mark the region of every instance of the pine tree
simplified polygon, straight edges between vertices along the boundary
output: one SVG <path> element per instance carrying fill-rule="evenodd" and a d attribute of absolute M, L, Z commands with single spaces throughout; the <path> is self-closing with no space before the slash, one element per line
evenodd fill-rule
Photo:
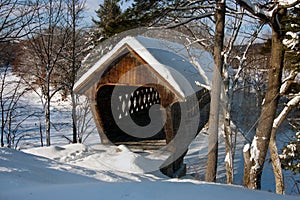
<path fill-rule="evenodd" d="M 103 4 L 99 4 L 99 8 L 96 12 L 98 20 L 92 19 L 96 26 L 96 29 L 94 33 L 94 41 L 106 39 L 118 33 L 128 30 L 140 27 L 146 27 L 155 25 L 160 19 L 164 17 L 168 6 L 172 1 L 161 1 L 145 0 L 147 1 L 135 0 L 133 1 L 131 7 L 126 8 L 122 13 L 121 4 L 128 0 L 104 0 Z"/>
<path fill-rule="evenodd" d="M 173 1 L 165 1 L 145 0 L 135 0 L 132 5 L 132 7 L 128 8 L 124 13 L 125 18 L 132 28 L 140 27 L 145 26 L 151 26 L 155 24 L 155 22 L 159 21 L 160 18 L 164 16 L 163 12 L 166 8 L 168 4 L 169 3 Z"/>
<path fill-rule="evenodd" d="M 104 0 L 103 4 L 99 4 L 99 8 L 96 12 L 97 16 L 100 20 L 93 19 L 93 21 L 99 31 L 96 31 L 95 34 L 96 40 L 99 38 L 104 38 L 104 39 L 108 38 L 112 36 L 116 33 L 123 31 L 123 27 L 120 22 L 122 21 L 122 13 L 121 9 L 119 5 L 119 0 Z"/>

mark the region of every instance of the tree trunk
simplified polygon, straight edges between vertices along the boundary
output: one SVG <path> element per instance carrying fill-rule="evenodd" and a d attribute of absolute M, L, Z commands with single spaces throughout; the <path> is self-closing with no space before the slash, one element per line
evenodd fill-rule
<path fill-rule="evenodd" d="M 9 117 L 7 125 L 8 126 L 7 129 L 7 142 L 8 148 L 12 148 L 12 140 L 11 125 L 11 119 L 12 121 L 11 111 L 9 111 Z"/>
<path fill-rule="evenodd" d="M 47 99 L 47 102 L 45 110 L 45 119 L 46 131 L 45 129 L 46 135 L 46 145 L 49 146 L 51 145 L 50 138 L 50 101 L 51 100 Z"/>
<path fill-rule="evenodd" d="M 269 142 L 270 153 L 273 169 L 275 179 L 276 187 L 276 193 L 279 194 L 283 194 L 285 193 L 284 188 L 284 181 L 282 171 L 281 164 L 276 144 L 276 130 L 278 129 L 273 128 L 271 133 L 270 144 Z"/>
<path fill-rule="evenodd" d="M 223 49 L 224 31 L 225 21 L 225 0 L 217 0 L 215 19 L 216 19 L 215 41 L 214 52 L 214 59 L 215 65 L 213 75 L 211 97 L 210 109 L 209 124 L 209 131 L 208 152 L 208 156 L 207 165 L 206 176 L 205 180 L 209 182 L 215 182 L 216 180 L 217 167 L 218 151 L 218 139 L 219 117 L 219 109 L 220 97 L 221 85 L 222 81 L 221 78 L 221 74 L 223 66 L 223 57 L 222 53 Z"/>
<path fill-rule="evenodd" d="M 250 160 L 250 144 L 246 144 L 243 149 L 244 165 L 244 173 L 243 184 L 246 188 L 249 184 L 250 178 L 250 169 L 251 165 Z"/>
<path fill-rule="evenodd" d="M 232 132 L 230 126 L 230 119 L 228 118 L 226 118 L 224 123 L 225 141 L 226 149 L 225 147 L 226 152 L 225 163 L 226 170 L 226 174 L 227 184 L 233 184 L 233 155 L 232 146 L 234 145 L 232 141 Z"/>
<path fill-rule="evenodd" d="M 226 174 L 227 184 L 233 184 L 233 173 L 234 175 L 233 166 L 234 161 L 233 163 L 234 154 L 233 150 L 235 145 L 235 141 L 233 141 L 233 137 L 231 125 L 231 118 L 230 113 L 231 109 L 231 105 L 233 97 L 233 93 L 232 91 L 230 95 L 229 87 L 230 83 L 229 79 L 228 72 L 223 75 L 224 81 L 223 80 L 225 92 L 222 99 L 224 107 L 224 120 L 223 124 L 224 130 L 224 135 L 225 147 L 226 155 L 225 160 Z"/>
<path fill-rule="evenodd" d="M 50 73 L 47 73 L 46 82 L 46 90 L 45 99 L 46 103 L 45 112 L 45 124 L 46 128 L 45 126 L 46 131 L 45 129 L 46 135 L 46 145 L 49 146 L 51 145 L 50 138 L 51 137 L 50 134 L 50 125 L 51 127 L 50 120 L 50 106 L 51 102 L 50 95 Z"/>
<path fill-rule="evenodd" d="M 279 97 L 279 93 L 281 84 L 281 80 L 283 65 L 283 58 L 284 53 L 283 46 L 281 42 L 280 32 L 279 29 L 275 29 L 273 26 L 272 31 L 272 40 L 271 61 L 271 65 L 269 71 L 269 76 L 268 85 L 265 97 L 265 99 L 260 116 L 255 138 L 253 140 L 251 148 L 251 158 L 250 181 L 248 187 L 254 189 L 261 189 L 261 178 L 263 167 L 265 160 L 268 148 L 271 135 L 272 128 L 276 113 Z"/>
<path fill-rule="evenodd" d="M 276 119 L 274 120 L 271 135 L 269 147 L 270 148 L 270 152 L 272 163 L 275 178 L 276 186 L 276 193 L 279 194 L 284 194 L 284 181 L 282 171 L 281 164 L 276 144 L 276 131 L 287 116 L 291 109 L 296 106 L 299 105 L 300 99 L 299 93 L 287 103 L 287 104 Z"/>
<path fill-rule="evenodd" d="M 72 89 L 71 88 L 70 93 L 72 101 L 72 119 L 73 135 L 73 143 L 77 143 L 78 142 L 77 139 L 77 126 L 76 124 L 77 120 L 76 105 L 75 95 Z"/>
<path fill-rule="evenodd" d="M 4 113 L 3 115 L 4 111 L 3 113 L 4 109 L 2 105 L 2 101 L 1 103 L 1 112 L 2 110 L 1 117 L 1 147 L 4 147 Z"/>
<path fill-rule="evenodd" d="M 43 134 L 41 120 L 39 124 L 40 137 L 41 147 L 43 147 L 44 146 L 43 141 Z"/>
<path fill-rule="evenodd" d="M 3 97 L 4 99 L 3 93 L 4 89 L 5 79 L 6 71 L 3 78 L 2 76 L 1 84 L 0 97 L 1 114 L 1 147 L 4 147 L 4 129 L 5 123 L 4 110 L 5 112 L 4 106 L 4 102 L 2 101 L 4 101 Z"/>
<path fill-rule="evenodd" d="M 71 4 L 72 4 L 71 16 L 72 18 L 72 58 L 72 69 L 71 80 L 72 84 L 70 88 L 70 92 L 72 100 L 72 116 L 73 134 L 73 143 L 77 143 L 78 142 L 77 137 L 77 121 L 76 104 L 75 95 L 73 89 L 74 84 L 76 80 L 77 69 L 76 62 L 76 39 L 76 4 L 75 0 L 72 0 Z"/>
<path fill-rule="evenodd" d="M 1 147 L 4 147 L 4 135 L 2 130 L 1 133 Z"/>

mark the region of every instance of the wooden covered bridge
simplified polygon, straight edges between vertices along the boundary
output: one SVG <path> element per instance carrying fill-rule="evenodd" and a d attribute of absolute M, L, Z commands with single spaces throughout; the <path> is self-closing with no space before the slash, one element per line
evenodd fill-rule
<path fill-rule="evenodd" d="M 120 41 L 104 55 L 98 58 L 89 58 L 94 60 L 87 71 L 79 78 L 75 85 L 74 91 L 79 94 L 83 94 L 88 97 L 95 122 L 103 144 L 124 144 L 132 148 L 144 149 L 157 149 L 170 144 L 176 150 L 180 146 L 188 146 L 191 141 L 186 139 L 185 134 L 195 136 L 208 120 L 210 96 L 209 94 L 210 76 L 213 66 L 212 56 L 206 51 L 199 49 L 194 49 L 190 51 L 183 45 L 167 41 L 141 36 L 126 37 Z M 174 160 L 161 171 L 170 176 L 174 176 L 183 165 L 183 159 L 186 149 Z M 173 141 L 180 130 L 182 136 L 175 142 Z M 192 128 L 187 124 L 192 124 Z"/>

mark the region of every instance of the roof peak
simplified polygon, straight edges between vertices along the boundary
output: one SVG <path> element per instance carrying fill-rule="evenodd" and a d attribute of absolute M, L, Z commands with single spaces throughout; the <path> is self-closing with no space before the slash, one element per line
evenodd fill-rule
<path fill-rule="evenodd" d="M 163 79 L 169 83 L 178 94 L 180 94 L 181 98 L 184 98 L 192 94 L 201 89 L 201 87 L 197 86 L 195 82 L 198 82 L 209 87 L 211 79 L 211 74 L 213 66 L 213 60 L 211 54 L 201 49 L 196 49 L 189 46 L 172 42 L 166 40 L 148 37 L 141 35 L 134 36 L 128 36 L 121 39 L 116 45 L 107 47 L 108 49 L 107 53 L 97 57 L 89 69 L 76 83 L 74 87 L 76 91 L 82 91 L 83 88 L 88 89 L 83 85 L 91 85 L 87 82 L 90 80 L 94 80 L 93 75 L 101 78 L 102 74 L 113 60 L 125 49 L 129 47 L 151 66 Z M 89 64 L 89 58 L 85 61 Z"/>

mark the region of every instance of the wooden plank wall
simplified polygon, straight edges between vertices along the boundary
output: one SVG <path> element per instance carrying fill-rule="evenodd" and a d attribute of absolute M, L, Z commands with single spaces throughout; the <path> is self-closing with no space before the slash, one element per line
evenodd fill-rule
<path fill-rule="evenodd" d="M 115 60 L 107 69 L 99 81 L 96 88 L 96 97 L 101 92 L 101 88 L 111 85 L 112 86 L 126 86 L 130 87 L 132 86 L 139 87 L 152 88 L 159 92 L 160 100 L 160 104 L 165 107 L 167 107 L 177 100 L 175 96 L 166 86 L 168 83 L 164 82 L 156 72 L 146 63 L 142 59 L 132 52 L 130 52 Z M 100 125 L 104 130 L 104 134 L 108 134 L 108 126 L 103 123 L 112 123 L 113 119 L 111 119 L 111 113 L 107 114 L 108 111 L 101 113 L 101 109 L 105 108 L 103 107 L 110 108 L 111 96 L 111 90 L 104 95 L 101 95 L 101 99 L 96 98 L 97 104 L 98 106 L 96 110 L 97 112 L 97 119 L 101 120 Z M 169 128 L 164 130 L 166 135 L 170 139 L 174 137 L 173 130 Z M 114 126 L 111 124 L 111 127 L 116 127 Z M 115 129 L 110 131 L 116 131 Z M 101 108 L 99 106 L 101 103 Z M 170 127 L 169 125 L 166 127 Z"/>

